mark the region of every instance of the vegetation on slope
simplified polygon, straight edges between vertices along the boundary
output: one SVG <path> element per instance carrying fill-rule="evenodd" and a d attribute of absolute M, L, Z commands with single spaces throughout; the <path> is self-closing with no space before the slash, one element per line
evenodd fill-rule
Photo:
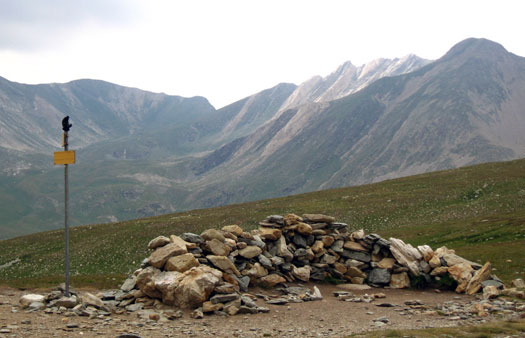
<path fill-rule="evenodd" d="M 426 174 L 355 187 L 328 190 L 280 198 L 160 216 L 117 223 L 71 228 L 70 239 L 72 286 L 117 287 L 125 276 L 138 268 L 142 259 L 148 256 L 147 243 L 156 236 L 190 232 L 199 233 L 208 228 L 218 228 L 230 224 L 238 224 L 246 229 L 256 228 L 259 221 L 269 214 L 304 213 L 322 213 L 335 216 L 338 221 L 349 223 L 350 230 L 364 228 L 366 232 L 375 232 L 384 237 L 394 236 L 414 245 L 428 244 L 435 248 L 445 245 L 468 259 L 481 262 L 491 261 L 498 276 L 506 280 L 525 276 L 525 258 L 522 251 L 525 246 L 525 160 L 492 163 Z M 64 262 L 64 248 L 63 231 L 52 231 L 0 241 L 0 284 L 21 287 L 41 287 L 55 285 L 63 280 Z"/>

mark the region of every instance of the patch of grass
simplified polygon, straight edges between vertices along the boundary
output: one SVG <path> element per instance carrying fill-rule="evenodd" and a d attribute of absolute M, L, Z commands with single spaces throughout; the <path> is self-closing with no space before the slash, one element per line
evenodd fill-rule
<path fill-rule="evenodd" d="M 219 228 L 231 224 L 237 224 L 247 230 L 258 228 L 258 222 L 268 215 L 294 213 L 321 213 L 334 216 L 338 221 L 348 223 L 350 231 L 363 228 L 367 233 L 375 232 L 386 238 L 397 237 L 413 245 L 429 244 L 433 249 L 446 245 L 468 259 L 482 263 L 490 261 L 496 274 L 506 282 L 518 277 L 525 278 L 525 258 L 522 251 L 525 246 L 525 159 L 507 162 L 493 163 L 414 176 L 361 186 L 328 190 L 279 198 L 171 214 L 116 223 L 75 227 L 70 230 L 71 273 L 73 286 L 118 286 L 127 275 L 139 267 L 142 259 L 148 256 L 147 244 L 153 237 L 187 232 L 200 233 L 207 228 Z M 61 229 L 0 241 L 0 266 L 18 259 L 17 263 L 0 270 L 0 284 L 16 287 L 36 287 L 58 283 L 62 279 L 64 268 L 64 235 Z M 463 198 L 478 190 L 482 190 L 476 198 Z"/>
<path fill-rule="evenodd" d="M 465 326 L 441 328 L 418 329 L 410 330 L 385 330 L 368 332 L 361 334 L 354 334 L 347 337 L 435 337 L 454 337 L 477 338 L 501 336 L 523 336 L 525 332 L 525 319 L 514 321 L 499 321 L 473 326 Z"/>
<path fill-rule="evenodd" d="M 446 275 L 440 276 L 439 280 L 435 279 L 434 278 L 433 284 L 434 284 L 436 288 L 443 290 L 454 290 L 457 288 L 458 282 L 455 280 L 447 273 Z"/>

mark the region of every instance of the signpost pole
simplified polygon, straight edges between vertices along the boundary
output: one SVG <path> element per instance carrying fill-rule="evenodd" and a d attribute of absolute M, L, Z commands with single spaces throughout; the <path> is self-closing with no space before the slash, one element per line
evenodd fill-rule
<path fill-rule="evenodd" d="M 64 198 L 65 204 L 64 210 L 65 220 L 64 218 L 65 226 L 65 296 L 69 298 L 69 236 L 68 213 L 68 164 L 64 164 L 64 179 L 65 193 Z M 68 151 L 68 132 L 64 130 L 64 145 L 65 151 Z"/>
<path fill-rule="evenodd" d="M 72 126 L 69 122 L 69 116 L 66 116 L 62 121 L 62 130 L 64 131 L 62 135 L 62 146 L 64 147 L 64 151 L 54 152 L 54 165 L 64 165 L 64 214 L 65 236 L 65 296 L 70 297 L 69 286 L 69 235 L 68 212 L 68 164 L 75 164 L 75 151 L 68 151 L 68 132 Z"/>

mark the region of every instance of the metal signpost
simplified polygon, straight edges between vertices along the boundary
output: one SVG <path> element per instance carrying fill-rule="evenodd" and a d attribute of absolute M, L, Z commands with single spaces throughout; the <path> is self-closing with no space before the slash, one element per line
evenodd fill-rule
<path fill-rule="evenodd" d="M 68 132 L 72 126 L 69 122 L 69 116 L 66 116 L 62 121 L 62 131 L 63 129 L 62 146 L 64 147 L 64 151 L 54 153 L 54 165 L 64 165 L 64 184 L 65 188 L 64 211 L 65 219 L 64 217 L 65 229 L 65 296 L 69 298 L 69 236 L 68 213 L 68 164 L 75 164 L 75 151 L 68 151 Z"/>

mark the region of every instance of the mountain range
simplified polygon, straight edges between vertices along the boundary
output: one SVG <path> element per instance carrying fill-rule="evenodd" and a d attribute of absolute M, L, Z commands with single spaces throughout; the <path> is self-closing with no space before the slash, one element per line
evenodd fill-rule
<path fill-rule="evenodd" d="M 95 80 L 80 80 L 64 84 L 24 85 L 0 79 L 0 239 L 30 232 L 61 227 L 62 219 L 62 171 L 51 166 L 51 153 L 59 149 L 61 117 L 69 114 L 74 125 L 70 134 L 70 147 L 77 150 L 78 163 L 71 167 L 71 224 L 98 223 L 233 203 L 377 181 L 419 173 L 485 162 L 525 157 L 525 58 L 510 53 L 497 43 L 484 39 L 471 38 L 459 43 L 438 60 L 430 61 L 410 55 L 400 59 L 379 59 L 359 67 L 347 62 L 325 78 L 317 76 L 299 85 L 282 83 L 217 110 L 203 97 L 185 98 L 152 93 Z"/>

